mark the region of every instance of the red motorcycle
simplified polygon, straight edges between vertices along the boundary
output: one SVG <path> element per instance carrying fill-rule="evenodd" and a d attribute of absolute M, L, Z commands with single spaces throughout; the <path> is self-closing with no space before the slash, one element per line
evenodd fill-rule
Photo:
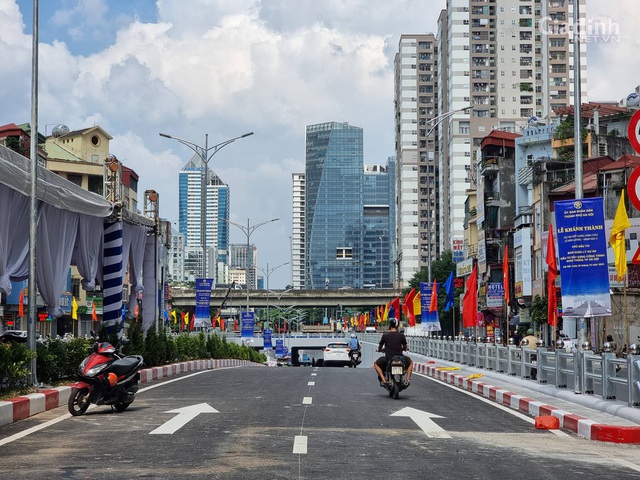
<path fill-rule="evenodd" d="M 140 379 L 139 371 L 143 364 L 143 356 L 135 355 L 123 357 L 118 354 L 113 346 L 106 342 L 94 344 L 92 353 L 82 361 L 78 369 L 78 382 L 72 386 L 72 390 L 68 403 L 69 412 L 75 416 L 83 415 L 91 403 L 98 405 L 111 405 L 112 409 L 118 412 L 124 411 L 134 400 Z"/>

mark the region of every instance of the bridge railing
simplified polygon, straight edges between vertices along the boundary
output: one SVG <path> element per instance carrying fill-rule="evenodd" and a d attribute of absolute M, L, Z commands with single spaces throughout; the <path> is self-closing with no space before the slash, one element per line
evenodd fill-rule
<path fill-rule="evenodd" d="M 583 348 L 570 351 L 560 348 L 554 350 L 544 347 L 531 348 L 512 345 L 507 346 L 476 342 L 464 339 L 450 339 L 419 336 L 407 336 L 409 352 L 515 376 L 542 384 L 554 385 L 559 388 L 573 388 L 575 392 L 590 395 L 598 395 L 607 400 L 618 399 L 625 402 L 631 407 L 640 407 L 640 355 L 632 354 L 618 359 L 615 353 L 596 354 L 592 350 Z M 363 340 L 377 342 L 378 339 L 365 335 Z"/>

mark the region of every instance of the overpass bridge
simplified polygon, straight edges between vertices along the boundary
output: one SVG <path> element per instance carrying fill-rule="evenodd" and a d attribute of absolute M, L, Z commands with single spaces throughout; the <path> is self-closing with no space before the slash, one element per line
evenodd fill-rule
<path fill-rule="evenodd" d="M 385 304 L 402 294 L 400 289 L 319 289 L 315 290 L 249 290 L 249 308 L 264 308 L 268 306 L 307 308 L 335 307 L 339 304 L 343 307 L 355 307 L 372 308 Z M 195 309 L 195 290 L 187 289 L 171 288 L 171 302 L 174 308 Z M 225 305 L 226 308 L 247 306 L 247 290 L 231 289 Z M 210 306 L 214 308 L 221 306 L 228 289 L 213 289 L 211 293 Z"/>

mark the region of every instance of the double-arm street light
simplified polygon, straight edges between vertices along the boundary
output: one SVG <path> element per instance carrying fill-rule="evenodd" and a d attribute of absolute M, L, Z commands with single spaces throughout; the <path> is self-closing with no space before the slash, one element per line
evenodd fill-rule
<path fill-rule="evenodd" d="M 180 138 L 164 133 L 159 133 L 160 136 L 167 138 L 176 140 L 185 145 L 195 152 L 200 158 L 202 163 L 201 188 L 201 233 L 200 237 L 202 249 L 202 279 L 207 278 L 207 195 L 208 173 L 208 163 L 217 152 L 225 146 L 237 140 L 253 135 L 252 131 L 236 137 L 232 138 L 210 147 L 208 145 L 208 134 L 205 135 L 205 145 L 204 147 Z"/>
<path fill-rule="evenodd" d="M 252 267 L 252 263 L 253 257 L 250 251 L 250 237 L 253 232 L 259 227 L 268 223 L 278 221 L 280 219 L 276 218 L 253 225 L 250 225 L 249 219 L 247 219 L 247 226 L 225 219 L 226 222 L 237 227 L 241 229 L 246 236 L 247 240 L 247 259 L 246 288 L 246 300 L 247 304 L 246 311 L 249 312 L 249 274 Z"/>
<path fill-rule="evenodd" d="M 267 308 L 266 317 L 269 321 L 269 293 L 272 293 L 269 289 L 269 278 L 271 274 L 276 270 L 281 267 L 289 264 L 291 262 L 286 262 L 270 269 L 268 262 L 265 269 L 260 267 L 256 267 L 263 272 L 266 278 L 267 303 Z"/>
<path fill-rule="evenodd" d="M 430 182 L 428 178 L 427 185 L 427 211 L 428 225 L 427 229 L 428 269 L 428 281 L 432 282 L 431 273 L 431 265 L 432 261 L 431 254 L 431 242 L 433 226 L 432 222 L 431 205 L 430 207 L 432 190 Z M 442 122 L 458 112 L 467 111 L 473 108 L 473 106 L 468 106 L 463 108 L 450 111 L 437 116 L 427 121 L 426 124 L 428 125 L 433 123 L 432 127 L 426 132 L 426 145 L 427 163 L 429 163 L 429 137 Z M 435 144 L 434 147 L 434 164 L 437 160 L 435 157 Z"/>

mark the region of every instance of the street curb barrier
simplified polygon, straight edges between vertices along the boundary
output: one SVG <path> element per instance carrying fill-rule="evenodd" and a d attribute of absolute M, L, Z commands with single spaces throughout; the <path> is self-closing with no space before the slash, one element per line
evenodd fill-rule
<path fill-rule="evenodd" d="M 534 425 L 536 429 L 559 429 L 559 421 L 558 417 L 550 415 L 541 415 L 536 417 Z"/>
<path fill-rule="evenodd" d="M 61 386 L 43 390 L 39 392 L 17 397 L 0 402 L 0 426 L 16 422 L 37 414 L 66 405 L 72 390 L 71 386 Z M 264 366 L 247 360 L 225 359 L 207 359 L 190 361 L 145 369 L 140 371 L 141 384 L 188 372 L 229 367 L 248 366 Z"/>
<path fill-rule="evenodd" d="M 640 426 L 623 426 L 600 424 L 581 416 L 564 411 L 554 406 L 541 403 L 533 399 L 491 385 L 450 371 L 441 370 L 431 362 L 427 363 L 414 362 L 414 372 L 420 373 L 476 394 L 500 404 L 534 417 L 543 416 L 553 416 L 558 418 L 559 427 L 572 431 L 579 436 L 589 440 L 618 443 L 640 444 Z"/>

